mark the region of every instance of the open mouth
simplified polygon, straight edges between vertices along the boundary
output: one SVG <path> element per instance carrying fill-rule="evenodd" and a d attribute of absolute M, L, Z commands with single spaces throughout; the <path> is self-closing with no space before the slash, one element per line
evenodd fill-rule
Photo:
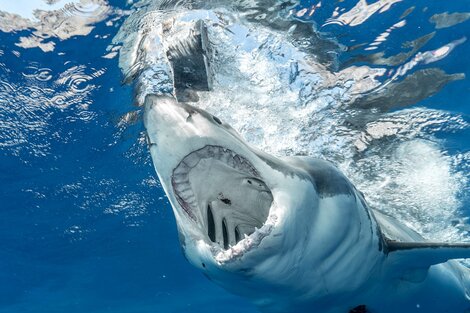
<path fill-rule="evenodd" d="M 218 261 L 226 261 L 244 253 L 260 243 L 262 239 L 270 233 L 275 221 L 275 217 L 270 215 L 270 209 L 273 204 L 273 197 L 271 191 L 262 179 L 258 171 L 247 159 L 231 150 L 218 146 L 208 145 L 187 155 L 173 171 L 172 180 L 172 186 L 177 200 L 184 212 L 198 225 L 205 236 L 207 242 L 211 244 L 213 251 L 217 255 Z"/>

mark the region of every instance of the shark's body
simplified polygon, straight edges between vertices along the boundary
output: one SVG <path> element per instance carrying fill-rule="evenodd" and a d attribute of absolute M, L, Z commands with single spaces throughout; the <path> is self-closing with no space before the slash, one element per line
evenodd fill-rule
<path fill-rule="evenodd" d="M 341 172 L 326 161 L 304 157 L 276 158 L 250 147 L 234 130 L 206 112 L 166 96 L 148 96 L 145 105 L 145 121 L 154 165 L 174 211 L 183 249 L 188 260 L 212 280 L 234 293 L 250 298 L 264 312 L 311 312 L 334 313 L 363 312 L 390 313 L 394 312 L 463 313 L 470 309 L 468 268 L 448 259 L 470 257 L 470 246 L 466 244 L 449 244 L 427 243 L 416 233 L 392 218 L 368 207 L 364 198 Z"/>
<path fill-rule="evenodd" d="M 470 244 L 427 243 L 419 235 L 393 218 L 370 208 L 362 195 L 340 171 L 327 161 L 306 157 L 277 158 L 251 147 L 231 127 L 205 111 L 184 102 L 199 100 L 196 91 L 211 90 L 209 53 L 210 47 L 204 23 L 198 22 L 184 31 L 170 30 L 172 23 L 164 23 L 162 37 L 182 33 L 183 37 L 174 35 L 166 44 L 169 67 L 173 75 L 173 87 L 161 88 L 161 95 L 146 95 L 144 121 L 147 131 L 151 154 L 157 173 L 174 211 L 181 244 L 188 260 L 214 282 L 234 293 L 248 298 L 265 312 L 378 313 L 414 312 L 439 313 L 470 313 L 470 282 L 468 269 L 451 259 L 470 257 Z"/>

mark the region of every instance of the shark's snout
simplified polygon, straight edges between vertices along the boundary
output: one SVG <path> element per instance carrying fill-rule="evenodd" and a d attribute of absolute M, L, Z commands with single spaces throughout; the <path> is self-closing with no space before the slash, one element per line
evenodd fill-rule
<path fill-rule="evenodd" d="M 186 123 L 188 118 L 190 118 L 192 112 L 191 111 L 188 106 L 182 103 L 178 103 L 174 98 L 166 96 L 161 96 L 149 95 L 145 103 L 146 107 L 145 114 L 145 120 L 146 124 L 155 123 L 157 126 L 160 125 L 167 127 L 176 126 L 174 127 L 181 126 L 181 124 Z"/>

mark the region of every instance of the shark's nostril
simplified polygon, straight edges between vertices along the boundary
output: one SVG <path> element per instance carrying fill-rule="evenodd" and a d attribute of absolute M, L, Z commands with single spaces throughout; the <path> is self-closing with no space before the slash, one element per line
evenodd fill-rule
<path fill-rule="evenodd" d="M 214 242 L 215 242 L 215 226 L 214 219 L 210 205 L 208 205 L 207 208 L 207 215 L 208 231 L 208 235 L 211 241 Z"/>
<path fill-rule="evenodd" d="M 227 220 L 223 219 L 222 224 L 223 237 L 224 249 L 228 249 L 229 247 L 229 241 L 227 228 L 226 221 Z"/>

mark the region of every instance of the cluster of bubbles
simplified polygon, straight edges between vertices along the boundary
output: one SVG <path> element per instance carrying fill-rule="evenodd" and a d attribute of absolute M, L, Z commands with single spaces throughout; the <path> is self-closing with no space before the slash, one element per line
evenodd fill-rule
<path fill-rule="evenodd" d="M 239 131 L 249 142 L 266 151 L 278 155 L 309 155 L 330 160 L 343 170 L 366 196 L 372 207 L 393 215 L 432 240 L 465 241 L 467 233 L 465 222 L 460 219 L 463 199 L 469 195 L 461 194 L 469 185 L 464 169 L 468 164 L 468 155 L 464 152 L 447 152 L 438 136 L 468 131 L 470 124 L 463 116 L 436 109 L 407 107 L 438 92 L 447 83 L 464 78 L 461 74 L 448 74 L 438 68 L 422 67 L 445 57 L 466 39 L 451 42 L 438 49 L 419 52 L 429 36 L 411 43 L 411 52 L 388 59 L 396 65 L 371 66 L 358 65 L 365 57 L 347 65 L 332 57 L 329 62 L 323 64 L 321 55 L 340 55 L 344 46 L 332 40 L 310 42 L 311 29 L 303 29 L 297 20 L 316 13 L 322 4 L 301 11 L 294 8 L 284 8 L 273 15 L 258 17 L 262 7 L 269 4 L 276 8 L 277 1 L 253 1 L 236 3 L 230 6 L 221 1 L 211 5 L 195 1 L 173 3 L 169 1 L 147 3 L 130 16 L 121 28 L 114 42 L 121 45 L 120 64 L 122 71 L 137 87 L 137 97 L 141 99 L 148 93 L 163 92 L 168 86 L 167 61 L 164 56 L 165 40 L 161 30 L 162 24 L 185 25 L 201 19 L 206 22 L 211 49 L 210 58 L 214 83 L 211 92 L 200 92 L 197 105 L 218 116 Z M 364 23 L 373 16 L 389 10 L 399 1 L 389 0 L 366 5 L 365 1 L 359 1 L 365 8 L 337 9 L 325 24 L 356 25 Z M 406 25 L 404 18 L 413 10 L 409 10 L 399 22 L 394 22 L 376 42 L 383 43 L 390 33 Z M 386 62 L 383 53 L 375 53 L 372 60 Z M 281 18 L 289 27 L 277 27 Z"/>

